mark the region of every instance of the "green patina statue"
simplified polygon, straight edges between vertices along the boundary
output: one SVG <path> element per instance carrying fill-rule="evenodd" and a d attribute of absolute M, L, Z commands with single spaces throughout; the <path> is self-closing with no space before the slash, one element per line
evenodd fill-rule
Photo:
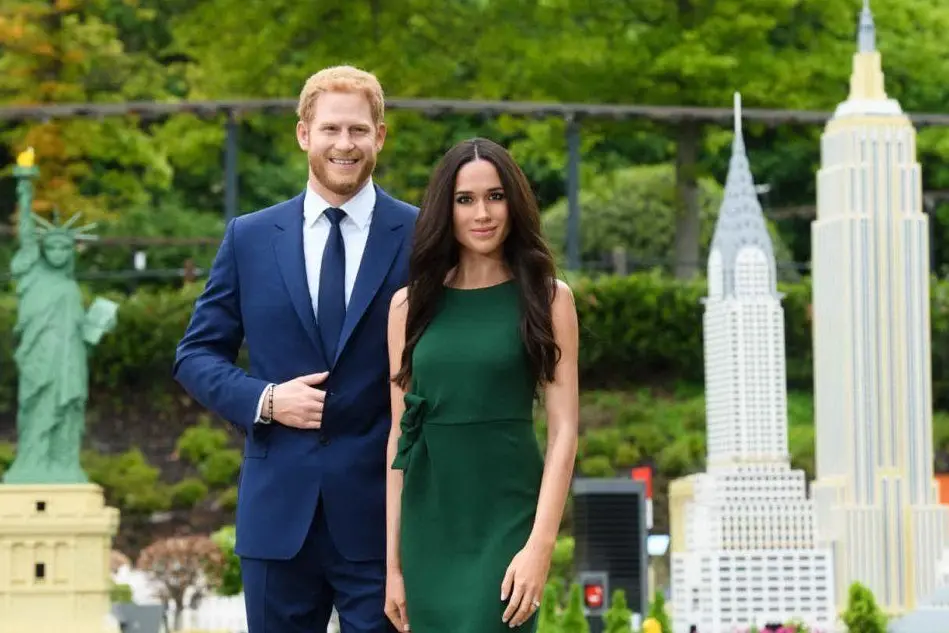
<path fill-rule="evenodd" d="M 75 274 L 76 243 L 95 238 L 87 233 L 94 225 L 73 228 L 79 214 L 60 225 L 57 218 L 51 223 L 32 212 L 33 180 L 38 174 L 31 149 L 19 155 L 15 169 L 19 209 L 19 247 L 11 263 L 11 271 L 16 284 L 18 311 L 14 331 L 17 341 L 15 360 L 19 372 L 16 459 L 2 479 L 5 484 L 75 484 L 89 481 L 79 463 L 88 394 L 87 352 L 116 324 L 117 304 L 100 298 L 86 312 Z"/>

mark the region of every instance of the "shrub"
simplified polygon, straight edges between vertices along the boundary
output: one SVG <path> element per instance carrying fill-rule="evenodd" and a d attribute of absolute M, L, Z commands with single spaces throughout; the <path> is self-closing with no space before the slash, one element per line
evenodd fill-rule
<path fill-rule="evenodd" d="M 605 626 L 604 633 L 630 633 L 632 626 L 632 612 L 628 607 L 624 590 L 619 589 L 614 591 L 610 602 L 610 606 L 607 611 L 603 614 L 603 619 Z"/>
<path fill-rule="evenodd" d="M 115 604 L 124 603 L 131 603 L 133 600 L 133 593 L 131 588 L 128 584 L 122 583 L 116 583 L 112 582 L 110 589 L 110 601 Z"/>
<path fill-rule="evenodd" d="M 665 607 L 665 599 L 664 594 L 660 591 L 655 591 L 653 600 L 649 606 L 648 617 L 655 619 L 659 623 L 662 633 L 674 633 Z"/>
<path fill-rule="evenodd" d="M 208 416 L 204 415 L 198 425 L 185 429 L 176 443 L 176 452 L 183 459 L 195 467 L 200 474 L 203 482 L 209 489 L 218 490 L 228 487 L 235 482 L 240 469 L 242 457 L 240 451 L 230 447 L 231 441 L 226 431 L 220 427 L 213 427 Z"/>
<path fill-rule="evenodd" d="M 197 466 L 216 452 L 226 448 L 229 444 L 229 438 L 226 432 L 221 428 L 212 426 L 208 416 L 202 416 L 199 424 L 184 431 L 179 438 L 176 444 L 176 451 L 179 457 Z"/>
<path fill-rule="evenodd" d="M 584 614 L 582 590 L 579 584 L 573 582 L 570 587 L 567 605 L 562 617 L 560 627 L 561 633 L 589 633 L 590 629 L 589 624 Z"/>
<path fill-rule="evenodd" d="M 705 293 L 704 280 L 680 281 L 655 273 L 642 273 L 623 277 L 606 276 L 595 279 L 578 279 L 573 285 L 580 323 L 580 357 L 581 383 L 587 388 L 646 382 L 663 385 L 680 381 L 702 384 L 704 374 L 701 299 Z M 97 394 L 114 394 L 120 402 L 123 394 L 167 394 L 176 346 L 189 320 L 194 301 L 202 286 L 196 282 L 177 290 L 142 290 L 120 299 L 117 328 L 94 349 L 90 362 L 90 390 Z M 809 281 L 783 285 L 788 379 L 789 387 L 809 390 L 813 387 Z M 931 291 L 932 357 L 934 402 L 937 409 L 949 409 L 949 280 L 933 282 Z M 0 412 L 8 411 L 15 401 L 16 371 L 12 359 L 13 337 L 0 337 Z M 0 331 L 11 332 L 15 316 L 14 299 L 8 294 L 0 297 Z M 246 367 L 246 357 L 241 355 L 239 363 Z"/>
<path fill-rule="evenodd" d="M 117 455 L 103 455 L 90 451 L 84 451 L 82 457 L 82 465 L 90 480 L 103 487 L 107 503 L 111 506 L 119 508 L 123 514 L 147 514 L 168 509 L 171 504 L 172 495 L 168 486 L 159 481 L 159 469 L 149 464 L 141 451 L 136 448 Z"/>
<path fill-rule="evenodd" d="M 655 274 L 639 274 L 626 277 L 609 277 L 579 281 L 574 285 L 581 328 L 580 361 L 584 386 L 660 378 L 701 380 L 703 372 L 701 338 L 703 281 L 681 282 Z M 176 347 L 188 323 L 194 302 L 203 285 L 197 282 L 175 290 L 141 290 L 124 297 L 113 295 L 120 303 L 117 326 L 92 352 L 90 363 L 90 391 L 95 394 L 112 394 L 121 403 L 123 394 L 136 393 L 140 399 L 156 393 L 167 393 Z M 792 380 L 810 382 L 810 326 L 806 315 L 809 293 L 805 284 L 784 288 L 788 327 L 788 346 Z M 9 413 L 16 394 L 16 369 L 13 361 L 14 337 L 0 337 L 0 401 Z M 11 295 L 0 296 L 0 332 L 13 330 L 16 305 Z M 933 322 L 949 330 L 946 317 Z M 246 366 L 246 357 L 241 356 L 241 364 Z M 949 305 L 948 293 L 943 305 Z"/>
<path fill-rule="evenodd" d="M 557 587 L 548 583 L 545 588 L 541 604 L 538 615 L 537 633 L 561 633 L 561 628 L 557 612 L 559 591 Z"/>
<path fill-rule="evenodd" d="M 216 488 L 228 485 L 236 481 L 237 475 L 240 469 L 242 457 L 240 451 L 233 449 L 223 449 L 212 454 L 200 464 L 201 475 L 210 486 Z"/>
<path fill-rule="evenodd" d="M 235 510 L 237 506 L 237 502 L 238 490 L 236 486 L 231 486 L 220 493 L 216 499 L 216 507 L 221 510 L 231 512 Z"/>
<path fill-rule="evenodd" d="M 552 555 L 548 583 L 554 586 L 559 591 L 563 591 L 568 585 L 568 581 L 572 575 L 574 558 L 575 544 L 575 540 L 573 536 L 560 536 L 557 540 Z"/>
<path fill-rule="evenodd" d="M 842 620 L 847 627 L 847 631 L 851 633 L 885 633 L 887 629 L 887 618 L 877 604 L 871 591 L 863 585 L 855 582 L 849 587 L 847 608 L 842 615 Z"/>
<path fill-rule="evenodd" d="M 188 477 L 173 485 L 170 490 L 171 498 L 171 505 L 176 509 L 188 509 L 192 508 L 206 498 L 208 491 L 207 485 L 199 479 L 192 477 Z"/>
<path fill-rule="evenodd" d="M 15 447 L 12 443 L 0 442 L 0 478 L 12 464 L 15 457 Z"/>
<path fill-rule="evenodd" d="M 222 552 L 223 563 L 218 590 L 218 595 L 229 596 L 237 595 L 243 590 L 240 563 L 240 558 L 235 554 L 236 536 L 236 529 L 234 525 L 227 525 L 212 534 L 210 538 Z"/>

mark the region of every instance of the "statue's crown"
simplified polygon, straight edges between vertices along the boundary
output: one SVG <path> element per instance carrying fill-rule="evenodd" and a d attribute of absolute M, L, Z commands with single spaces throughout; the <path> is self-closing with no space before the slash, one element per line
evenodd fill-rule
<path fill-rule="evenodd" d="M 53 215 L 53 223 L 34 213 L 33 216 L 37 224 L 36 231 L 42 238 L 54 235 L 64 235 L 76 241 L 93 241 L 98 238 L 88 232 L 96 227 L 96 223 L 92 223 L 77 227 L 72 226 L 78 221 L 81 216 L 81 212 L 77 212 L 65 222 L 60 223 L 58 210 L 54 210 Z"/>

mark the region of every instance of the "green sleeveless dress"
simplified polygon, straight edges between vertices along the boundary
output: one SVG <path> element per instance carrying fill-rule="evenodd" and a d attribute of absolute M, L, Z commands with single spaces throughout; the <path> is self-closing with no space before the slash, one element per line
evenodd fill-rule
<path fill-rule="evenodd" d="M 533 526 L 544 462 L 532 425 L 533 386 L 520 332 L 521 306 L 516 284 L 510 281 L 490 287 L 468 290 L 445 288 L 440 309 L 413 351 L 412 389 L 405 395 L 406 411 L 400 423 L 402 435 L 393 468 L 404 470 L 400 555 L 406 593 L 406 611 L 412 633 L 488 633 L 512 630 L 501 619 L 507 604 L 501 601 L 501 584 L 511 559 L 525 545 Z M 536 613 L 516 631 L 535 631 Z"/>

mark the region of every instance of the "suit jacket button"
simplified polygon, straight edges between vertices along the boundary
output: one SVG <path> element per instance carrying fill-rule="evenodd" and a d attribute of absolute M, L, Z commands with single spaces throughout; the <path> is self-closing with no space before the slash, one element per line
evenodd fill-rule
<path fill-rule="evenodd" d="M 324 446 L 328 445 L 330 442 L 329 438 L 325 435 L 321 433 L 320 440 L 320 444 Z"/>

